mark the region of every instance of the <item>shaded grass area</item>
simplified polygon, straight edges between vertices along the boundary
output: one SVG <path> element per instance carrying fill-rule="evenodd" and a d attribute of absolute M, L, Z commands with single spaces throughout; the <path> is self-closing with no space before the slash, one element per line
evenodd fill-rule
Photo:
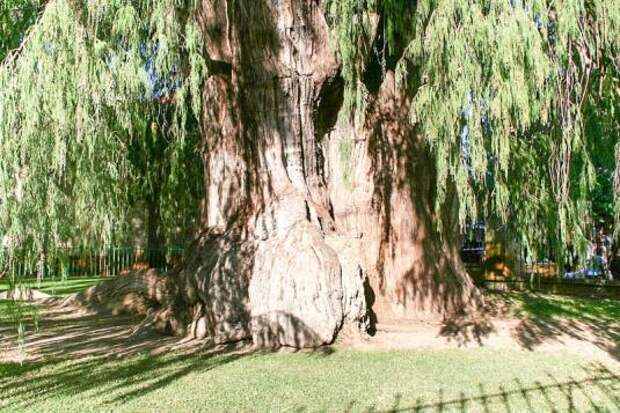
<path fill-rule="evenodd" d="M 20 287 L 33 288 L 55 296 L 66 296 L 75 293 L 92 286 L 106 279 L 99 277 L 72 277 L 64 280 L 60 279 L 50 279 L 44 280 L 39 283 L 36 279 L 26 279 L 17 281 L 16 285 Z M 0 279 L 0 291 L 7 291 L 10 287 L 10 283 L 8 279 Z"/>
<path fill-rule="evenodd" d="M 40 317 L 38 304 L 19 302 L 15 302 L 8 300 L 0 300 L 0 325 L 4 324 L 12 327 L 21 334 L 38 330 Z M 99 277 L 77 277 L 64 280 L 58 279 L 49 279 L 39 282 L 35 279 L 29 279 L 19 280 L 16 285 L 22 288 L 33 288 L 54 296 L 67 296 L 83 290 L 97 284 L 105 279 Z M 11 287 L 10 281 L 5 278 L 0 280 L 0 292 L 9 290 Z"/>
<path fill-rule="evenodd" d="M 511 306 L 508 315 L 521 319 L 525 317 L 549 319 L 570 319 L 586 321 L 620 321 L 620 301 L 602 298 L 587 298 L 526 292 L 487 292 L 486 295 L 492 303 L 507 303 Z"/>
<path fill-rule="evenodd" d="M 22 303 L 4 300 L 0 300 L 0 324 L 15 324 L 19 322 L 26 324 L 31 324 L 38 316 L 38 307 L 35 305 L 26 303 Z"/>
<path fill-rule="evenodd" d="M 493 319 L 506 319 L 519 321 L 514 335 L 520 345 L 529 350 L 545 342 L 560 340 L 566 336 L 595 345 L 620 361 L 620 300 L 605 298 L 591 298 L 559 295 L 536 292 L 483 290 L 485 301 L 485 309 L 478 318 L 471 320 L 466 317 L 462 318 L 457 317 L 445 319 L 439 334 L 462 344 L 476 342 L 481 344 L 484 339 L 494 333 Z"/>
<path fill-rule="evenodd" d="M 461 350 L 380 352 L 286 353 L 259 353 L 245 354 L 228 350 L 190 355 L 137 356 L 121 360 L 93 359 L 87 361 L 38 364 L 0 364 L 0 409 L 7 411 L 359 411 L 435 412 L 550 411 L 586 411 L 615 412 L 620 404 L 620 370 L 575 355 L 511 351 L 493 351 L 482 348 Z"/>
<path fill-rule="evenodd" d="M 521 346 L 530 351 L 537 346 L 549 341 L 560 340 L 566 336 L 581 342 L 587 342 L 610 354 L 616 360 L 620 361 L 620 301 L 611 299 L 597 298 L 583 298 L 527 292 L 487 292 L 488 313 L 504 318 L 518 318 L 520 322 L 515 331 L 515 337 Z"/>

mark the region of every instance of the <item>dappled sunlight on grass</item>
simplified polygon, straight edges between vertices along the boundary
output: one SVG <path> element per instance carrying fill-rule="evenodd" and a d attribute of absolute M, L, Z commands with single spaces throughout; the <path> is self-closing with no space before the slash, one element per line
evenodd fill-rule
<path fill-rule="evenodd" d="M 520 321 L 514 332 L 516 340 L 525 348 L 531 350 L 540 345 L 555 341 L 564 342 L 567 338 L 577 343 L 588 343 L 607 353 L 616 359 L 620 361 L 620 301 L 608 299 L 597 299 L 524 292 L 487 292 L 487 301 L 488 311 L 502 318 L 516 318 Z"/>
<path fill-rule="evenodd" d="M 66 296 L 80 291 L 90 287 L 106 279 L 105 278 L 97 277 L 74 277 L 63 280 L 61 279 L 50 279 L 39 282 L 35 279 L 17 280 L 17 286 L 22 287 L 33 288 L 54 296 Z M 8 279 L 0 279 L 0 291 L 5 291 L 9 289 L 10 285 Z"/>
<path fill-rule="evenodd" d="M 518 318 L 530 317 L 535 318 L 555 318 L 583 320 L 614 321 L 620 320 L 620 304 L 617 300 L 584 298 L 526 292 L 487 292 L 486 296 L 491 302 L 496 301 L 510 302 L 511 310 L 509 314 Z"/>
<path fill-rule="evenodd" d="M 26 325 L 34 323 L 38 316 L 38 306 L 33 304 L 27 303 L 15 302 L 7 300 L 0 300 L 0 324 L 14 324 L 21 322 Z"/>

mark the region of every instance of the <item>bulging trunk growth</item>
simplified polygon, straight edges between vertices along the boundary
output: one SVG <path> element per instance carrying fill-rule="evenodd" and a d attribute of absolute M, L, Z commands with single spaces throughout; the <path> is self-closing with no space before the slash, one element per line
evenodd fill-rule
<path fill-rule="evenodd" d="M 185 263 L 170 274 L 172 298 L 156 301 L 161 310 L 151 320 L 177 332 L 221 342 L 251 337 L 256 345 L 310 347 L 331 343 L 345 325 L 367 331 L 374 322 L 395 319 L 436 319 L 476 306 L 478 295 L 460 260 L 457 236 L 449 206 L 443 217 L 445 234 L 438 234 L 433 200 L 435 175 L 431 155 L 407 118 L 411 99 L 397 89 L 392 72 L 379 73 L 380 84 L 369 97 L 364 124 L 356 126 L 343 111 L 344 82 L 340 75 L 341 66 L 329 37 L 329 28 L 319 2 L 312 0 L 242 1 L 204 0 L 199 18 L 206 39 L 210 76 L 204 85 L 202 131 L 205 184 L 202 231 Z"/>

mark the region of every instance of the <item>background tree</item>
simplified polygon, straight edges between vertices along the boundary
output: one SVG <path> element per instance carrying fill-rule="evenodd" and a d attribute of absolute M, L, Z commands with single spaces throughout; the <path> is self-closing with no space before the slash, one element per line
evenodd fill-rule
<path fill-rule="evenodd" d="M 144 243 L 147 253 L 147 260 L 150 268 L 162 268 L 165 263 L 161 261 L 166 258 L 164 253 L 168 247 L 176 247 L 184 245 L 191 240 L 192 232 L 198 227 L 200 198 L 202 194 L 202 166 L 199 154 L 195 149 L 199 141 L 199 135 L 196 130 L 191 131 L 186 138 L 189 142 L 178 149 L 172 142 L 174 138 L 169 131 L 173 121 L 174 104 L 155 96 L 154 102 L 144 109 L 144 117 L 136 122 L 140 131 L 130 142 L 127 155 L 134 173 L 129 183 L 128 201 L 131 205 L 130 209 L 140 218 L 144 232 Z M 175 168 L 171 160 L 184 166 Z M 171 149 L 179 152 L 171 155 Z"/>
<path fill-rule="evenodd" d="M 595 175 L 589 138 L 584 132 L 584 107 L 600 105 L 599 96 L 590 93 L 595 72 L 617 73 L 620 14 L 613 0 L 515 1 L 282 0 L 278 1 L 189 0 L 86 2 L 79 0 L 51 0 L 20 55 L 3 63 L 0 76 L 0 180 L 0 224 L 16 243 L 40 247 L 44 236 L 59 242 L 74 230 L 108 239 L 129 205 L 125 178 L 130 170 L 128 137 L 136 137 L 136 120 L 143 116 L 145 97 L 153 94 L 141 51 L 146 46 L 157 50 L 153 65 L 158 76 L 176 86 L 170 147 L 172 175 L 186 167 L 173 158 L 188 142 L 192 115 L 198 121 L 204 177 L 201 227 L 183 265 L 144 291 L 145 282 L 108 284 L 99 289 L 99 300 L 111 302 L 131 285 L 158 307 L 149 320 L 157 326 L 222 342 L 251 335 L 257 345 L 315 346 L 332 341 L 346 322 L 365 324 L 370 306 L 378 319 L 444 317 L 473 310 L 481 301 L 459 258 L 457 234 L 468 218 L 491 217 L 513 224 L 522 243 L 536 256 L 552 242 L 558 252 L 563 244 L 583 244 L 590 192 Z"/>

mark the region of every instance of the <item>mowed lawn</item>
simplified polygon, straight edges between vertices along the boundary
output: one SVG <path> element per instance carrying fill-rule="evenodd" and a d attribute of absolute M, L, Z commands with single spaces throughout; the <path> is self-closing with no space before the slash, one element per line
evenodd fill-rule
<path fill-rule="evenodd" d="M 252 352 L 247 347 L 202 352 L 186 355 L 170 352 L 160 355 L 143 354 L 124 358 L 95 358 L 72 361 L 49 360 L 35 363 L 0 363 L 0 412 L 130 412 L 271 411 L 318 412 L 322 411 L 469 412 L 620 412 L 620 363 L 617 353 L 604 360 L 574 351 L 536 351 L 479 347 L 366 352 L 349 350 L 337 346 L 314 352 Z M 546 320 L 598 320 L 613 324 L 620 317 L 620 302 L 608 300 L 593 300 L 534 294 L 510 293 L 493 296 L 512 303 L 511 317 Z M 22 318 L 31 321 L 37 318 L 35 306 L 21 306 Z M 0 324 L 10 322 L 1 313 L 9 307 L 0 303 Z M 68 291 L 49 285 L 57 291 Z"/>
<path fill-rule="evenodd" d="M 215 354 L 140 356 L 122 360 L 97 360 L 29 365 L 10 364 L 0 365 L 0 409 L 6 411 L 65 412 L 126 411 L 132 412 L 265 411 L 422 411 L 522 412 L 577 411 L 617 412 L 620 406 L 620 370 L 573 354 L 550 354 L 522 351 L 493 351 L 482 348 L 460 350 L 381 352 L 337 351 L 333 353 L 268 353 L 240 354 L 235 352 Z"/>

